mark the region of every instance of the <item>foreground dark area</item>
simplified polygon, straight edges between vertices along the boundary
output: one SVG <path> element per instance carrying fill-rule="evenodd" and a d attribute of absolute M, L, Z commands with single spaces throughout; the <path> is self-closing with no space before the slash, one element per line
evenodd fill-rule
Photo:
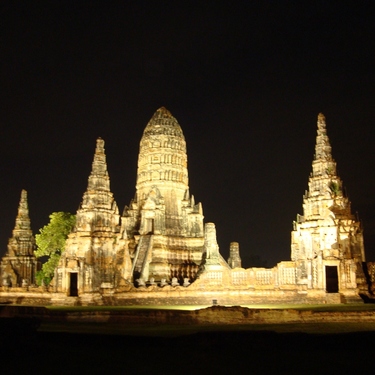
<path fill-rule="evenodd" d="M 42 332 L 38 330 L 38 322 L 31 320 L 27 321 L 15 319 L 0 327 L 2 338 L 0 344 L 2 372 L 10 374 L 32 373 L 45 374 L 82 373 L 101 374 L 105 373 L 120 374 L 175 374 L 232 373 L 236 370 L 240 373 L 263 374 L 275 373 L 280 374 L 319 373 L 337 373 L 344 374 L 357 373 L 361 370 L 371 373 L 373 365 L 373 348 L 371 344 L 375 338 L 375 332 L 358 332 L 320 335 L 301 333 L 276 333 L 269 330 L 259 331 L 236 331 L 236 326 L 225 332 L 221 331 L 200 332 L 174 337 L 139 336 L 61 333 Z"/>

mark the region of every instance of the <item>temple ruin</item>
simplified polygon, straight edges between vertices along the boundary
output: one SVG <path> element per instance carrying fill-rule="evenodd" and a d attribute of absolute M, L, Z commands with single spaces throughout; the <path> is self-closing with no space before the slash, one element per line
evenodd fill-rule
<path fill-rule="evenodd" d="M 363 268 L 365 258 L 362 229 L 359 221 L 351 212 L 350 201 L 345 195 L 336 168 L 326 130 L 325 116 L 318 115 L 315 155 L 307 189 L 303 198 L 303 215 L 297 215 L 291 235 L 291 260 L 281 262 L 271 268 L 242 268 L 239 243 L 231 242 L 228 262 L 221 256 L 216 238 L 215 223 L 204 223 L 203 208 L 189 191 L 186 144 L 181 127 L 169 111 L 162 107 L 156 111 L 144 130 L 140 145 L 135 196 L 120 214 L 111 191 L 103 139 L 98 138 L 87 188 L 77 213 L 75 226 L 68 237 L 51 285 L 47 288 L 34 286 L 37 263 L 33 255 L 34 245 L 27 208 L 26 192 L 22 192 L 19 212 L 12 238 L 9 242 L 8 251 L 1 263 L 1 278 L 0 301 L 14 302 L 17 296 L 23 296 L 28 303 L 51 304 L 145 305 L 150 304 L 169 305 L 178 304 L 197 305 L 217 303 L 230 305 L 280 303 L 346 303 L 363 301 L 359 295 L 368 293 L 368 287 Z M 28 287 L 22 289 L 22 280 L 27 280 Z"/>

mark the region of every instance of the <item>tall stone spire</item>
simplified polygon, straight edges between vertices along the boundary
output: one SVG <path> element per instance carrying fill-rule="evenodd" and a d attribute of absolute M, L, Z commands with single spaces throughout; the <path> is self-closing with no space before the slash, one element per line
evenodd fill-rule
<path fill-rule="evenodd" d="M 120 247 L 123 255 L 125 243 L 120 236 L 120 226 L 118 208 L 110 188 L 110 180 L 108 174 L 103 140 L 99 137 L 96 142 L 96 147 L 92 164 L 92 169 L 88 179 L 87 189 L 83 195 L 82 203 L 77 211 L 75 228 L 69 235 L 65 245 L 65 250 L 62 255 L 58 266 L 55 272 L 55 290 L 65 292 L 71 296 L 76 296 L 80 293 L 97 291 L 101 288 L 114 288 L 119 272 L 117 268 L 118 263 L 116 259 L 117 253 Z"/>
<path fill-rule="evenodd" d="M 35 250 L 35 243 L 30 224 L 29 212 L 27 198 L 27 193 L 26 189 L 21 191 L 21 196 L 18 208 L 18 212 L 15 223 L 15 226 L 12 233 L 13 235 L 8 244 L 8 254 L 11 256 L 29 255 L 33 255 L 33 251 Z"/>
<path fill-rule="evenodd" d="M 322 215 L 325 207 L 333 205 L 333 198 L 337 203 L 340 199 L 340 204 L 344 209 L 344 206 L 350 210 L 350 202 L 343 196 L 342 183 L 341 179 L 338 177 L 336 169 L 336 163 L 332 157 L 330 144 L 326 128 L 326 123 L 324 115 L 321 112 L 318 116 L 317 127 L 317 133 L 314 159 L 312 165 L 312 173 L 309 180 L 309 190 L 306 197 L 310 198 L 309 200 L 305 200 L 304 209 L 304 217 L 316 216 L 317 214 Z M 324 205 L 319 203 L 324 199 L 328 200 Z"/>
<path fill-rule="evenodd" d="M 326 160 L 330 160 L 332 159 L 331 152 L 331 148 L 328 136 L 327 136 L 325 116 L 321 113 L 320 112 L 318 116 L 317 127 L 317 133 L 315 151 L 315 160 L 319 160 L 321 159 Z"/>
<path fill-rule="evenodd" d="M 303 215 L 298 215 L 292 232 L 291 257 L 297 264 L 297 278 L 299 284 L 307 284 L 308 288 L 324 289 L 328 292 L 350 290 L 358 286 L 365 287 L 365 281 L 362 268 L 362 264 L 365 260 L 362 229 L 360 224 L 351 212 L 351 205 L 349 200 L 343 192 L 342 183 L 336 171 L 336 163 L 332 157 L 329 139 L 327 135 L 325 117 L 320 112 L 317 123 L 317 133 L 314 159 L 312 163 L 312 172 L 309 177 L 308 188 L 303 198 Z M 335 275 L 332 282 L 329 276 L 331 271 Z M 308 278 L 308 273 L 313 276 Z"/>
<path fill-rule="evenodd" d="M 119 218 L 117 205 L 110 190 L 110 179 L 108 173 L 103 139 L 98 138 L 96 142 L 96 147 L 92 164 L 92 170 L 88 178 L 88 186 L 86 192 L 84 193 L 80 209 L 77 212 L 77 219 L 76 230 L 86 230 L 90 231 L 97 230 L 113 230 L 113 225 L 117 227 Z"/>
<path fill-rule="evenodd" d="M 92 170 L 90 175 L 88 179 L 88 185 L 87 190 L 84 196 L 82 207 L 96 207 L 98 203 L 103 203 L 96 199 L 92 199 L 100 192 L 110 192 L 110 181 L 109 176 L 107 170 L 106 158 L 104 146 L 104 139 L 98 138 L 96 142 L 96 147 L 92 164 Z"/>
<path fill-rule="evenodd" d="M 165 225 L 167 231 L 181 229 L 181 203 L 184 199 L 188 188 L 188 180 L 186 142 L 181 128 L 177 121 L 166 108 L 162 107 L 156 111 L 144 130 L 143 136 L 140 143 L 140 149 L 138 163 L 137 182 L 136 186 L 138 203 L 142 205 L 151 195 L 157 204 L 161 203 L 165 205 Z"/>
<path fill-rule="evenodd" d="M 27 286 L 35 283 L 35 276 L 38 263 L 34 254 L 35 246 L 35 240 L 30 226 L 30 222 L 27 198 L 27 192 L 22 190 L 14 229 L 11 237 L 8 242 L 8 247 L 6 255 L 1 259 L 0 266 L 1 282 L 3 286 L 13 287 L 20 286 Z"/>

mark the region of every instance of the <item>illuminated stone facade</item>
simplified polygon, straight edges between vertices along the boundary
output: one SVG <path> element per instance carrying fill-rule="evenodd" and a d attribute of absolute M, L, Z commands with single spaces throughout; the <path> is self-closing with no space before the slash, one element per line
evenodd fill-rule
<path fill-rule="evenodd" d="M 281 262 L 272 268 L 242 268 L 238 242 L 231 242 L 228 263 L 221 256 L 216 237 L 216 229 L 213 223 L 204 223 L 202 205 L 196 203 L 189 191 L 186 144 L 181 128 L 176 119 L 163 107 L 155 112 L 145 129 L 140 144 L 135 197 L 120 215 L 110 187 L 103 140 L 98 138 L 87 189 L 77 213 L 76 225 L 68 238 L 50 289 L 50 302 L 57 304 L 199 304 L 206 304 L 215 301 L 221 304 L 272 303 L 331 303 L 358 302 L 360 293 L 367 294 L 367 286 L 362 267 L 365 260 L 361 225 L 351 213 L 350 202 L 343 192 L 342 183 L 336 172 L 336 164 L 332 157 L 324 116 L 319 114 L 315 153 L 308 188 L 303 199 L 303 215 L 298 215 L 292 232 L 291 249 L 291 260 Z"/>
<path fill-rule="evenodd" d="M 35 276 L 38 263 L 34 255 L 35 245 L 35 240 L 30 226 L 30 222 L 27 198 L 27 192 L 22 190 L 16 219 L 12 237 L 9 239 L 7 251 L 0 264 L 1 276 L 1 282 L 3 287 L 27 287 L 35 283 Z"/>
<path fill-rule="evenodd" d="M 139 280 L 141 283 L 152 279 L 159 282 L 163 279 L 169 282 L 174 276 L 181 282 L 184 278 L 195 279 L 202 256 L 204 241 L 203 216 L 202 205 L 195 202 L 194 197 L 189 194 L 186 143 L 182 130 L 176 119 L 164 108 L 160 108 L 155 113 L 145 128 L 140 144 L 135 200 L 131 201 L 129 207 L 125 207 L 122 219 L 122 232 L 127 233 L 130 243 L 130 248 L 135 250 L 131 255 L 133 260 L 132 273 L 133 281 Z"/>
<path fill-rule="evenodd" d="M 58 266 L 55 271 L 54 284 L 55 291 L 66 293 L 71 296 L 76 296 L 80 293 L 89 293 L 96 292 L 102 288 L 113 288 L 118 283 L 121 276 L 127 276 L 126 272 L 130 265 L 121 257 L 127 244 L 120 232 L 119 221 L 120 217 L 117 205 L 110 190 L 110 181 L 107 169 L 104 141 L 99 138 L 96 145 L 91 174 L 88 179 L 88 186 L 76 215 L 76 223 L 72 232 L 68 237 L 65 247 Z M 122 264 L 117 264 L 120 258 Z"/>
<path fill-rule="evenodd" d="M 297 220 L 294 224 L 291 240 L 291 258 L 296 264 L 296 282 L 310 290 L 317 289 L 326 290 L 330 292 L 343 292 L 354 289 L 358 286 L 362 292 L 366 292 L 367 285 L 362 267 L 365 257 L 362 229 L 360 223 L 351 212 L 351 205 L 349 200 L 344 194 L 342 182 L 336 173 L 336 164 L 331 154 L 331 146 L 327 135 L 325 118 L 323 114 L 318 115 L 315 155 L 312 165 L 312 172 L 309 179 L 308 189 L 303 198 L 303 215 L 297 215 Z"/>

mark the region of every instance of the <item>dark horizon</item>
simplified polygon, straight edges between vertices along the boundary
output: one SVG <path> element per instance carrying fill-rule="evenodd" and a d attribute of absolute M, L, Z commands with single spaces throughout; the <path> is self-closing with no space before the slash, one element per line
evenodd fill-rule
<path fill-rule="evenodd" d="M 231 240 L 239 242 L 244 265 L 249 266 L 247 258 L 257 255 L 271 267 L 281 260 L 290 260 L 290 234 L 295 216 L 302 213 L 302 197 L 306 189 L 314 152 L 317 116 L 320 111 L 325 115 L 334 159 L 352 205 L 352 210 L 363 222 L 367 261 L 375 260 L 375 160 L 374 156 L 375 76 L 373 67 L 375 47 L 374 4 L 369 1 L 338 3 L 332 1 L 300 5 L 290 1 L 275 3 L 261 1 L 252 5 L 234 6 L 224 0 L 212 8 L 209 4 L 159 5 L 152 2 L 142 1 L 133 4 L 95 2 L 88 7 L 78 3 L 40 5 L 11 3 L 1 6 L 5 32 L 1 36 L 1 117 L 2 137 L 0 154 L 1 186 L 0 207 L 1 211 L 0 254 L 4 254 L 14 225 L 21 189 L 28 190 L 31 223 L 35 235 L 49 221 L 48 215 L 55 211 L 76 212 L 86 189 L 97 137 L 104 138 L 112 191 L 121 213 L 134 196 L 139 142 L 147 122 L 159 107 L 165 106 L 179 122 L 186 137 L 190 191 L 203 206 L 205 222 L 215 222 L 221 254 L 226 258 Z"/>

